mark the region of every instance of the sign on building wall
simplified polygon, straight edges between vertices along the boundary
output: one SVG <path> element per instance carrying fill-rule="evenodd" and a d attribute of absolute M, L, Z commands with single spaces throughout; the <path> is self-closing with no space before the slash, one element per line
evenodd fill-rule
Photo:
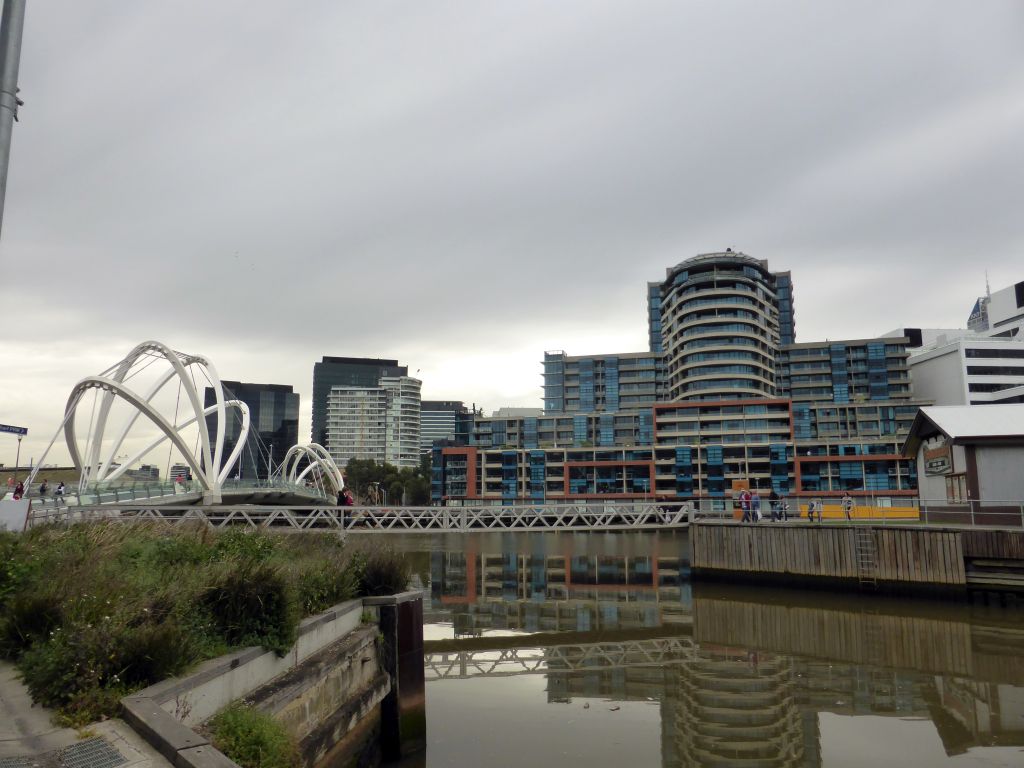
<path fill-rule="evenodd" d="M 951 448 L 948 444 L 941 447 L 924 451 L 924 463 L 926 475 L 932 476 L 949 474 L 952 470 L 952 461 Z"/>

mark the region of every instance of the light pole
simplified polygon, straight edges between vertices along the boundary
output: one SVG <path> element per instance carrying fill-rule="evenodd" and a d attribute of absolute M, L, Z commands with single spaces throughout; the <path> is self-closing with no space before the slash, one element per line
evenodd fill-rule
<path fill-rule="evenodd" d="M 26 0 L 4 0 L 2 15 L 0 19 L 0 228 L 2 223 L 13 127 L 13 123 L 17 117 L 17 108 L 22 104 L 17 95 L 18 90 L 17 86 Z"/>

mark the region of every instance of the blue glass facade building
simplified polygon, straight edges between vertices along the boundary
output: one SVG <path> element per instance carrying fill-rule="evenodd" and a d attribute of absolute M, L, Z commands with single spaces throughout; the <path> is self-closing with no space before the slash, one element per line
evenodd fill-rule
<path fill-rule="evenodd" d="M 558 350 L 544 354 L 544 413 L 538 417 L 477 417 L 470 441 L 478 471 L 471 498 L 494 503 L 544 499 L 621 498 L 652 495 L 662 498 L 729 498 L 739 483 L 787 494 L 912 494 L 917 487 L 914 463 L 899 456 L 899 446 L 921 402 L 913 399 L 907 367 L 907 339 L 894 337 L 795 344 L 794 295 L 791 273 L 770 271 L 767 262 L 727 251 L 696 256 L 668 269 L 665 281 L 647 284 L 648 352 L 576 356 Z M 444 470 L 433 484 L 436 501 L 458 500 L 436 490 L 448 487 Z M 465 456 L 452 456 L 454 476 L 464 471 Z"/>

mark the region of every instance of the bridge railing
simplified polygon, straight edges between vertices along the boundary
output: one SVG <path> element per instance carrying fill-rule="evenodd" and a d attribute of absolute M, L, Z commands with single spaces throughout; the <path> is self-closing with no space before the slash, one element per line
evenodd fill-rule
<path fill-rule="evenodd" d="M 786 498 L 786 516 L 777 507 L 776 516 L 781 519 L 826 522 L 832 524 L 917 524 L 931 526 L 962 526 L 986 528 L 1024 528 L 1024 500 L 968 500 L 952 502 L 947 499 L 933 499 L 914 497 L 852 497 L 852 506 L 848 517 L 841 498 L 803 496 Z M 742 512 L 738 500 L 730 499 L 702 500 L 695 518 L 742 519 Z M 772 520 L 771 503 L 762 497 L 760 523 Z"/>
<path fill-rule="evenodd" d="M 106 505 L 87 505 L 32 509 L 29 514 L 29 526 L 55 522 L 75 522 L 101 519 L 122 521 L 149 520 L 175 523 L 201 522 L 218 527 L 241 525 L 252 527 L 280 527 L 298 530 L 331 529 L 346 531 L 418 532 L 437 531 L 524 530 L 644 530 L 687 526 L 694 509 L 690 503 L 627 502 L 611 504 L 581 504 L 439 507 L 247 506 L 218 505 L 214 506 L 162 504 L 158 506 Z"/>
<path fill-rule="evenodd" d="M 596 530 L 636 530 L 687 527 L 692 520 L 707 519 L 739 520 L 741 512 L 731 499 L 706 499 L 697 504 L 690 502 L 637 502 L 515 505 L 511 506 L 389 507 L 347 507 L 316 505 L 301 506 L 185 505 L 166 503 L 150 507 L 144 505 L 147 496 L 134 505 L 125 497 L 116 506 L 105 498 L 98 504 L 38 505 L 34 500 L 29 517 L 29 525 L 59 520 L 70 521 L 97 519 L 156 519 L 171 523 L 200 520 L 215 525 L 283 526 L 298 529 L 322 528 L 400 532 L 431 531 L 529 530 L 585 529 Z M 900 499 L 897 504 L 890 500 L 856 498 L 847 520 L 840 498 L 822 502 L 821 521 L 830 524 L 961 526 L 988 528 L 1024 528 L 1024 501 L 972 501 L 953 504 L 945 500 Z M 807 498 L 789 499 L 787 518 L 791 523 L 819 521 L 816 504 L 813 518 L 808 515 L 814 500 Z M 762 503 L 760 524 L 768 524 L 771 518 L 770 504 Z"/>
<path fill-rule="evenodd" d="M 52 489 L 46 496 L 39 496 L 37 491 L 28 494 L 35 511 L 55 511 L 59 508 L 76 507 L 91 507 L 109 504 L 123 505 L 138 500 L 164 499 L 198 493 L 202 490 L 198 483 L 187 481 L 180 482 L 157 482 L 149 483 L 134 481 L 101 484 L 82 492 L 68 489 L 62 496 L 53 495 Z M 324 498 L 317 489 L 275 478 L 270 480 L 264 479 L 245 480 L 241 479 L 229 479 L 220 486 L 223 491 L 275 490 L 312 498 Z"/>

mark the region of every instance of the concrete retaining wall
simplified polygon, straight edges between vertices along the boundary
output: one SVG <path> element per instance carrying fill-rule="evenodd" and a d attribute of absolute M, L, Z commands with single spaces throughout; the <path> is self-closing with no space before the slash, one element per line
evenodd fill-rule
<path fill-rule="evenodd" d="M 301 622 L 296 644 L 283 656 L 255 647 L 211 660 L 187 677 L 163 681 L 122 700 L 125 720 L 177 768 L 238 768 L 191 727 L 203 723 L 234 700 L 243 699 L 281 722 L 298 743 L 305 768 L 376 764 L 380 758 L 409 754 L 424 746 L 425 720 L 423 688 L 422 594 L 415 591 L 391 596 L 348 601 Z M 361 625 L 365 606 L 372 623 Z"/>
<path fill-rule="evenodd" d="M 377 664 L 376 640 L 380 629 L 374 624 L 362 626 L 363 600 L 354 600 L 336 605 L 324 613 L 301 621 L 295 645 L 283 656 L 256 646 L 208 661 L 190 675 L 161 682 L 122 700 L 124 720 L 177 768 L 237 768 L 236 764 L 213 747 L 207 738 L 193 729 L 236 699 L 260 697 L 260 707 L 281 721 L 298 741 L 306 766 L 318 765 L 329 753 L 338 754 L 339 744 L 349 747 L 344 756 L 366 752 L 365 742 L 379 753 L 376 736 L 380 730 L 379 704 L 391 690 L 391 676 Z"/>
<path fill-rule="evenodd" d="M 359 626 L 362 615 L 362 600 L 352 600 L 337 605 L 317 616 L 308 618 L 301 622 L 296 643 L 285 656 L 258 647 L 250 648 L 205 662 L 194 673 L 182 678 L 169 679 L 141 691 L 130 698 L 146 698 L 154 702 L 184 725 L 193 726 L 204 722 L 229 703 L 245 696 L 296 667 L 307 659 L 343 637 Z"/>

